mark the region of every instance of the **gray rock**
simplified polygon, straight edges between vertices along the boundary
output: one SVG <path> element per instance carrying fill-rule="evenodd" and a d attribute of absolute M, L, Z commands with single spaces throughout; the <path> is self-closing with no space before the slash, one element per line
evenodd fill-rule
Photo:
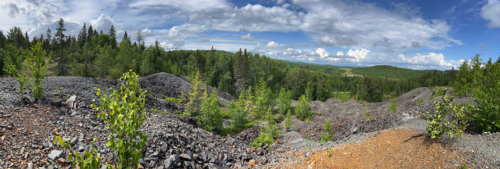
<path fill-rule="evenodd" d="M 67 100 L 66 101 L 64 104 L 69 109 L 76 109 L 77 105 L 77 97 L 78 96 L 74 95 L 72 96 Z"/>
<path fill-rule="evenodd" d="M 191 161 L 191 157 L 187 154 L 181 154 L 180 157 L 181 158 L 188 161 Z"/>
<path fill-rule="evenodd" d="M 164 160 L 164 167 L 167 169 L 169 169 L 173 167 L 173 160 L 171 159 L 168 159 Z"/>
<path fill-rule="evenodd" d="M 56 159 L 64 156 L 64 155 L 63 151 L 59 150 L 52 150 L 50 154 L 47 156 L 52 160 L 56 160 Z"/>

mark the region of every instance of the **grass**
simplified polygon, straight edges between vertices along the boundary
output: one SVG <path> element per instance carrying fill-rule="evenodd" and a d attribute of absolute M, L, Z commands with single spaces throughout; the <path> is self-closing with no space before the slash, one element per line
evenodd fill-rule
<path fill-rule="evenodd" d="M 149 112 L 157 114 L 168 115 L 166 113 L 155 108 L 149 110 L 151 111 Z"/>
<path fill-rule="evenodd" d="M 421 98 L 419 99 L 418 100 L 416 104 L 417 105 L 419 105 L 423 103 L 425 101 Z"/>
<path fill-rule="evenodd" d="M 169 102 L 174 103 L 183 103 L 183 101 L 181 99 L 168 97 L 162 95 L 162 98 Z"/>

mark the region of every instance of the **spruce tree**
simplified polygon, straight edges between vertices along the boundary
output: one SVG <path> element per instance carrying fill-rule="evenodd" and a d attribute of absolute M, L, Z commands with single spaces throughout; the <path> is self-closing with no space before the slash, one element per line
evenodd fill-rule
<path fill-rule="evenodd" d="M 52 34 L 50 28 L 48 28 L 46 32 L 46 35 L 47 37 L 44 45 L 46 50 L 51 50 L 51 48 Z"/>
<path fill-rule="evenodd" d="M 296 117 L 301 120 L 303 121 L 310 120 L 308 119 L 312 117 L 312 112 L 310 106 L 310 105 L 307 100 L 305 96 L 306 95 L 301 95 L 298 105 L 296 107 Z"/>
<path fill-rule="evenodd" d="M 184 114 L 190 116 L 195 116 L 199 114 L 201 104 L 203 100 L 202 95 L 202 86 L 201 76 L 199 72 L 196 72 L 196 74 L 195 79 L 192 80 L 192 84 L 190 87 L 190 89 L 188 95 L 188 103 L 186 104 L 187 110 L 187 114 Z"/>
<path fill-rule="evenodd" d="M 116 31 L 113 24 L 112 26 L 111 24 L 111 27 L 108 33 L 109 36 L 116 36 Z"/>
<path fill-rule="evenodd" d="M 204 129 L 211 132 L 218 132 L 222 131 L 222 113 L 220 109 L 218 104 L 219 104 L 217 97 L 217 93 L 216 92 L 212 92 L 209 97 L 207 91 L 205 91 L 204 94 L 204 98 L 205 98 L 201 106 L 200 114 L 197 118 L 199 122 L 203 128 Z"/>
<path fill-rule="evenodd" d="M 4 34 L 2 30 L 0 30 L 0 49 L 6 49 L 7 39 Z"/>
<path fill-rule="evenodd" d="M 58 23 L 57 34 L 56 32 L 55 36 L 58 37 L 60 53 L 59 61 L 58 66 L 59 64 L 59 75 L 66 75 L 65 65 L 66 63 L 64 62 L 66 62 L 64 54 L 64 48 L 65 42 L 64 44 L 65 39 L 66 35 L 65 37 L 64 31 L 66 31 L 64 23 L 64 21 L 61 17 Z"/>
<path fill-rule="evenodd" d="M 82 47 L 83 47 L 87 41 L 88 38 L 87 35 L 86 23 L 84 23 L 82 28 L 78 36 L 78 42 L 81 48 Z"/>

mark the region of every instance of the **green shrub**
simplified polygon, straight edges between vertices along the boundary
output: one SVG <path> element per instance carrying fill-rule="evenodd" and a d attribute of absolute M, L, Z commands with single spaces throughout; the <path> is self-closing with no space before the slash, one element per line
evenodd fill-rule
<path fill-rule="evenodd" d="M 282 121 L 284 119 L 284 115 L 279 113 L 275 115 L 277 116 L 275 117 L 276 121 Z"/>
<path fill-rule="evenodd" d="M 177 98 L 173 98 L 164 96 L 162 96 L 162 98 L 169 102 L 174 103 L 183 103 L 183 100 Z"/>
<path fill-rule="evenodd" d="M 287 131 L 291 129 L 292 121 L 292 119 L 290 110 L 289 109 L 284 123 L 285 127 L 285 128 Z"/>
<path fill-rule="evenodd" d="M 203 94 L 201 86 L 202 81 L 201 80 L 201 76 L 199 72 L 196 72 L 195 78 L 191 78 L 193 79 L 192 86 L 191 84 L 189 92 L 187 95 L 183 94 L 183 96 L 187 97 L 187 101 L 186 105 L 187 109 L 184 113 L 185 116 L 196 116 L 199 114 L 201 107 L 200 107 L 203 101 Z"/>
<path fill-rule="evenodd" d="M 332 155 L 331 149 L 328 149 L 327 152 L 327 156 L 329 157 L 333 156 Z"/>
<path fill-rule="evenodd" d="M 284 115 L 287 111 L 291 110 L 291 106 L 292 102 L 291 97 L 291 91 L 287 91 L 287 93 L 285 88 L 281 88 L 277 101 L 278 107 L 279 105 L 279 110 L 278 110 L 280 114 Z"/>
<path fill-rule="evenodd" d="M 446 94 L 443 98 L 443 102 L 441 104 L 438 100 L 434 101 L 437 111 L 432 115 L 428 112 L 422 116 L 428 121 L 429 125 L 427 129 L 426 135 L 432 138 L 440 137 L 444 134 L 446 134 L 450 137 L 456 136 L 460 139 L 463 133 L 467 126 L 466 117 L 470 114 L 471 108 L 472 110 L 474 106 L 463 103 L 459 105 L 452 105 L 453 97 L 449 98 Z"/>
<path fill-rule="evenodd" d="M 310 106 L 310 105 L 307 101 L 305 96 L 303 94 L 300 98 L 298 105 L 296 107 L 296 112 L 295 110 L 296 115 L 295 116 L 302 121 L 308 121 L 311 117 L 312 119 L 312 112 Z"/>
<path fill-rule="evenodd" d="M 53 143 L 57 145 L 61 145 L 64 149 L 68 149 L 71 153 L 68 157 L 68 161 L 72 163 L 72 165 L 71 163 L 72 168 L 77 168 L 77 166 L 81 169 L 96 169 L 100 168 L 101 163 L 100 159 L 101 157 L 99 156 L 97 151 L 95 147 L 92 147 L 92 143 L 90 144 L 92 152 L 86 152 L 83 154 L 81 154 L 72 150 L 71 145 L 66 142 L 69 140 L 63 141 L 60 136 L 56 136 L 58 137 L 54 137 Z M 106 165 L 108 168 L 112 168 L 111 164 Z M 95 137 L 94 140 L 95 142 Z"/>
<path fill-rule="evenodd" d="M 374 117 L 367 108 L 364 108 L 363 116 L 366 121 L 374 119 Z"/>
<path fill-rule="evenodd" d="M 397 112 L 397 108 L 398 106 L 396 98 L 391 99 L 392 103 L 388 106 L 388 109 L 389 113 L 395 113 Z"/>
<path fill-rule="evenodd" d="M 147 139 L 147 135 L 139 130 L 142 125 L 146 120 L 146 113 L 144 112 L 145 98 L 145 93 L 148 91 L 143 91 L 139 86 L 138 76 L 131 70 L 123 75 L 119 80 L 126 80 L 126 83 L 122 82 L 120 87 L 120 91 L 113 89 L 110 93 L 109 90 L 105 91 L 111 95 L 106 95 L 99 89 L 97 89 L 96 94 L 100 98 L 101 106 L 92 105 L 90 106 L 99 112 L 97 116 L 106 123 L 106 127 L 111 131 L 109 135 L 109 140 L 105 144 L 116 153 L 119 160 L 118 168 L 135 168 L 139 163 L 139 159 L 142 158 L 142 151 L 145 147 Z"/>
<path fill-rule="evenodd" d="M 477 87 L 472 89 L 472 97 L 475 98 L 475 101 L 478 106 L 476 113 L 470 118 L 477 122 L 476 128 L 480 129 L 484 132 L 489 131 L 489 132 L 500 131 L 500 81 L 500 63 L 496 63 L 493 65 L 485 66 L 485 73 L 476 75 L 476 78 L 482 81 Z"/>
<path fill-rule="evenodd" d="M 416 104 L 417 105 L 419 105 L 423 103 L 425 101 L 421 98 L 419 99 L 418 100 Z"/>
<path fill-rule="evenodd" d="M 244 129 L 246 124 L 249 123 L 248 117 L 248 113 L 245 111 L 244 111 L 242 107 L 237 107 L 237 108 L 230 111 L 231 112 L 231 116 L 233 129 L 234 132 L 239 132 Z"/>
<path fill-rule="evenodd" d="M 274 137 L 275 138 L 276 138 L 280 137 L 281 133 L 278 129 L 278 128 L 273 125 L 272 126 L 268 126 L 264 125 L 266 126 L 261 126 L 261 132 L 259 133 L 259 137 L 255 138 L 253 142 L 249 144 L 250 146 L 257 147 L 262 143 L 269 145 L 273 144 L 275 141 Z"/>
<path fill-rule="evenodd" d="M 329 141 L 333 141 L 334 137 L 332 129 L 333 129 L 331 124 L 330 122 L 330 118 L 327 118 L 329 119 L 325 121 L 323 128 L 326 132 L 326 133 L 321 135 L 321 136 L 322 141 L 326 141 L 325 142 Z"/>
<path fill-rule="evenodd" d="M 46 54 L 45 50 L 42 47 L 42 43 L 37 43 L 32 46 L 29 52 L 28 56 L 25 61 L 26 67 L 31 73 L 29 74 L 19 72 L 17 68 L 13 65 L 9 65 L 6 71 L 10 74 L 18 79 L 19 83 L 19 91 L 22 95 L 24 89 L 31 89 L 35 102 L 42 97 L 43 91 L 43 86 L 41 82 L 45 77 L 45 73 L 48 69 L 47 65 L 44 62 L 44 57 Z"/>
<path fill-rule="evenodd" d="M 205 99 L 202 104 L 199 116 L 197 117 L 198 121 L 203 128 L 207 131 L 213 132 L 217 131 L 218 132 L 222 131 L 222 113 L 219 107 L 218 103 L 217 94 L 216 92 L 212 92 L 209 98 L 207 92 L 205 92 L 204 97 Z"/>

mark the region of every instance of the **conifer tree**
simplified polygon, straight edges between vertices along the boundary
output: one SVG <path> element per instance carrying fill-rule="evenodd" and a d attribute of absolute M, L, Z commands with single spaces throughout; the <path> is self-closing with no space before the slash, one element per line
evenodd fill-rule
<path fill-rule="evenodd" d="M 58 23 L 57 33 L 54 35 L 59 38 L 57 39 L 59 43 L 60 54 L 58 66 L 59 66 L 59 75 L 66 75 L 66 72 L 65 67 L 66 61 L 64 55 L 64 48 L 65 42 L 64 44 L 65 39 L 66 35 L 65 37 L 64 31 L 66 31 L 64 23 L 64 21 L 61 17 Z"/>
<path fill-rule="evenodd" d="M 2 30 L 0 30 L 0 49 L 6 49 L 7 39 L 4 34 Z"/>
<path fill-rule="evenodd" d="M 217 98 L 217 94 L 216 92 L 212 92 L 209 97 L 207 91 L 205 91 L 204 94 L 204 98 L 205 98 L 201 106 L 200 114 L 197 118 L 203 128 L 208 131 L 213 132 L 218 132 L 222 131 L 222 114 L 220 109 L 218 105 L 219 103 Z M 198 75 L 199 77 L 199 72 Z"/>
<path fill-rule="evenodd" d="M 279 94 L 278 100 L 277 100 L 279 108 L 279 113 L 284 114 L 291 109 L 291 102 L 292 104 L 291 96 L 291 92 L 286 90 L 284 87 L 282 87 Z"/>
<path fill-rule="evenodd" d="M 111 27 L 108 33 L 109 36 L 115 36 L 116 35 L 116 31 L 113 24 L 112 26 L 111 24 Z"/>
<path fill-rule="evenodd" d="M 86 23 L 84 23 L 82 28 L 78 36 L 78 42 L 81 48 L 82 47 L 83 47 L 87 41 L 88 37 L 87 39 L 87 34 Z"/>
<path fill-rule="evenodd" d="M 304 121 L 312 117 L 312 112 L 310 106 L 310 105 L 307 100 L 304 94 L 300 98 L 298 105 L 296 107 L 296 117 L 301 120 Z"/>
<path fill-rule="evenodd" d="M 197 72 L 195 78 L 194 80 L 193 78 L 192 84 L 190 87 L 190 89 L 188 95 L 188 102 L 186 105 L 186 106 L 188 110 L 186 115 L 191 116 L 195 116 L 199 114 L 201 104 L 203 100 L 202 95 L 202 89 L 201 84 L 202 86 L 201 76 L 199 72 Z"/>
<path fill-rule="evenodd" d="M 270 106 L 271 96 L 272 93 L 271 92 L 266 86 L 262 78 L 261 79 L 259 84 L 259 88 L 257 88 L 256 93 L 255 91 L 257 97 L 255 103 L 253 110 L 254 110 L 254 113 L 250 114 L 255 118 L 262 118 L 262 117 L 266 112 L 266 108 Z"/>
<path fill-rule="evenodd" d="M 51 50 L 51 48 L 52 34 L 50 28 L 48 28 L 46 32 L 46 35 L 47 37 L 44 45 L 46 50 Z"/>

